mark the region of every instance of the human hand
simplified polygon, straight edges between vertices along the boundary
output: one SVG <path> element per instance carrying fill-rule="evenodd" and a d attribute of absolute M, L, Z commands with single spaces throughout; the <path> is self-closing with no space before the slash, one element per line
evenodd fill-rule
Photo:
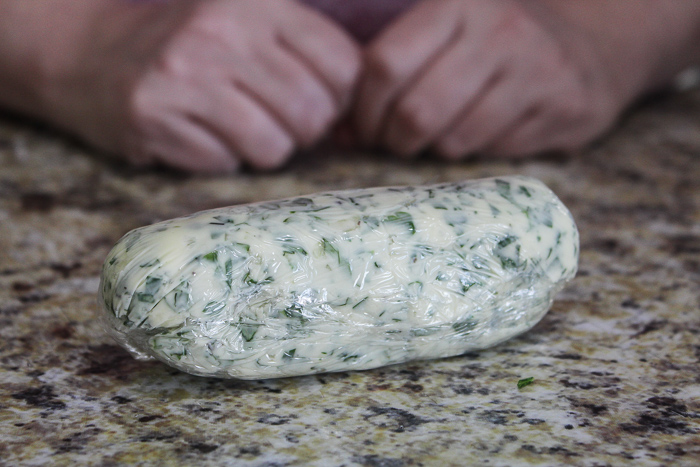
<path fill-rule="evenodd" d="M 429 0 L 418 5 L 390 26 L 368 46 L 365 55 L 365 67 L 354 112 L 355 125 L 364 144 L 383 146 L 404 156 L 414 155 L 425 149 L 432 149 L 445 158 L 456 159 L 478 152 L 502 156 L 521 156 L 545 150 L 575 148 L 586 143 L 609 127 L 627 102 L 613 91 L 611 81 L 586 43 L 587 38 L 548 15 L 546 11 L 528 8 L 531 3 L 508 0 Z"/>
<path fill-rule="evenodd" d="M 250 0 L 193 2 L 182 0 L 176 2 L 139 4 L 124 3 L 112 18 L 98 18 L 93 28 L 82 32 L 71 61 L 61 64 L 57 83 L 49 94 L 56 117 L 66 127 L 96 145 L 127 156 L 133 163 L 142 164 L 157 161 L 189 171 L 214 172 L 234 170 L 241 162 L 264 170 L 282 165 L 294 149 L 312 144 L 321 136 L 348 105 L 359 68 L 359 53 L 353 41 L 323 16 L 293 1 Z M 87 106 L 75 106 L 78 101 L 95 103 Z M 105 24 L 115 24 L 105 32 Z"/>

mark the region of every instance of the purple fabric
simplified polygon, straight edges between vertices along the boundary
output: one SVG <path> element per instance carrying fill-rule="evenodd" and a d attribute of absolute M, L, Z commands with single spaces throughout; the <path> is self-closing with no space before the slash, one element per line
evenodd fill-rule
<path fill-rule="evenodd" d="M 328 15 L 339 23 L 358 40 L 365 42 L 372 38 L 395 18 L 421 0 L 300 0 L 301 2 L 321 11 Z"/>

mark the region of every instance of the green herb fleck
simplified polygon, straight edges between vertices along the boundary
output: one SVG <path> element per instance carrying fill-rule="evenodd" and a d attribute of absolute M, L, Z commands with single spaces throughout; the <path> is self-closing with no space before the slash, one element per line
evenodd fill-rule
<path fill-rule="evenodd" d="M 374 229 L 378 227 L 380 222 L 379 221 L 376 217 L 372 216 L 365 216 L 362 218 L 362 222 L 366 224 L 371 228 Z"/>
<path fill-rule="evenodd" d="M 159 289 L 162 283 L 162 279 L 158 277 L 149 276 L 146 278 L 144 290 L 146 294 L 150 294 L 152 295 L 156 293 Z"/>
<path fill-rule="evenodd" d="M 431 335 L 441 330 L 441 326 L 429 326 L 431 327 L 421 328 L 415 328 L 410 330 L 410 335 L 414 337 L 421 337 Z"/>
<path fill-rule="evenodd" d="M 283 360 L 292 360 L 295 356 L 296 349 L 292 349 L 288 351 L 283 352 Z"/>
<path fill-rule="evenodd" d="M 299 206 L 304 207 L 309 206 L 314 204 L 314 202 L 311 198 L 301 197 L 300 198 L 296 198 L 288 202 L 289 206 Z"/>
<path fill-rule="evenodd" d="M 510 235 L 508 235 L 500 241 L 498 242 L 497 246 L 500 248 L 504 248 L 512 243 L 517 240 L 517 237 Z"/>
<path fill-rule="evenodd" d="M 225 307 L 225 303 L 222 301 L 217 302 L 215 301 L 211 301 L 204 307 L 203 312 L 204 314 L 209 315 L 213 314 L 217 314 L 222 311 Z"/>
<path fill-rule="evenodd" d="M 508 235 L 498 242 L 494 251 L 495 256 L 500 260 L 503 268 L 510 269 L 515 269 L 524 266 L 525 262 L 521 261 L 520 256 L 520 244 L 515 243 L 518 239 L 516 236 Z"/>
<path fill-rule="evenodd" d="M 306 250 L 299 246 L 291 245 L 285 245 L 285 251 L 283 252 L 283 256 L 287 255 L 296 254 L 300 254 L 304 256 L 307 256 L 308 254 Z"/>
<path fill-rule="evenodd" d="M 287 318 L 296 319 L 304 319 L 303 311 L 302 305 L 298 304 L 299 303 L 295 303 L 290 306 L 284 309 L 283 313 Z"/>
<path fill-rule="evenodd" d="M 248 244 L 235 242 L 231 245 L 235 248 L 240 248 L 248 252 L 250 251 L 250 245 Z"/>
<path fill-rule="evenodd" d="M 505 257 L 500 257 L 502 267 L 505 269 L 517 269 L 518 265 L 513 259 Z"/>
<path fill-rule="evenodd" d="M 411 258 L 412 262 L 417 262 L 418 260 L 422 260 L 427 257 L 434 254 L 433 248 L 427 245 L 417 245 L 415 251 L 412 253 Z"/>
<path fill-rule="evenodd" d="M 205 260 L 216 262 L 218 258 L 218 254 L 216 251 L 212 251 L 212 252 L 206 254 L 201 257 Z"/>
<path fill-rule="evenodd" d="M 129 252 L 138 241 L 143 233 L 139 230 L 136 231 L 133 231 L 125 236 L 124 240 L 125 242 L 125 252 Z"/>
<path fill-rule="evenodd" d="M 503 198 L 510 200 L 511 196 L 511 185 L 509 182 L 499 179 L 495 180 L 497 191 Z"/>
<path fill-rule="evenodd" d="M 477 323 L 474 319 L 470 316 L 453 324 L 452 327 L 456 334 L 464 336 L 469 334 L 476 327 Z"/>
<path fill-rule="evenodd" d="M 136 296 L 139 301 L 146 303 L 154 303 L 155 301 L 154 297 L 152 294 L 148 293 L 137 293 Z"/>
<path fill-rule="evenodd" d="M 523 194 L 529 198 L 533 197 L 532 196 L 531 191 L 526 187 L 521 185 L 519 188 L 519 192 L 523 193 Z"/>
<path fill-rule="evenodd" d="M 184 311 L 190 308 L 192 302 L 190 285 L 188 281 L 183 281 L 169 293 L 166 300 L 171 307 L 172 308 L 177 311 Z"/>
<path fill-rule="evenodd" d="M 527 377 L 529 378 L 520 379 L 517 383 L 518 390 L 519 389 L 521 389 L 533 383 L 534 379 L 534 377 Z"/>
<path fill-rule="evenodd" d="M 274 279 L 271 275 L 261 280 L 256 280 L 251 277 L 251 275 L 250 271 L 248 271 L 243 278 L 243 282 L 247 285 L 265 285 L 270 283 L 274 281 Z"/>
<path fill-rule="evenodd" d="M 388 216 L 384 219 L 385 222 L 401 224 L 406 225 L 409 231 L 412 235 L 416 233 L 416 229 L 411 214 L 403 211 L 400 211 L 396 213 Z"/>
<path fill-rule="evenodd" d="M 363 303 L 368 299 L 368 296 L 366 296 L 355 304 L 352 308 L 353 309 L 355 309 Z"/>
<path fill-rule="evenodd" d="M 233 269 L 233 263 L 231 259 L 228 259 L 225 263 L 225 276 L 227 280 L 227 282 L 230 288 L 230 286 L 232 281 Z"/>
<path fill-rule="evenodd" d="M 548 210 L 543 213 L 541 221 L 544 225 L 550 228 L 554 227 L 553 226 L 553 222 L 552 215 L 551 211 Z"/>
<path fill-rule="evenodd" d="M 466 293 L 475 285 L 479 284 L 478 282 L 474 281 L 470 281 L 464 278 L 460 278 L 461 289 L 462 293 Z"/>
<path fill-rule="evenodd" d="M 220 216 L 214 216 L 213 218 L 219 223 L 223 224 L 228 223 L 232 223 L 234 222 L 233 219 L 224 216 L 218 215 Z"/>
<path fill-rule="evenodd" d="M 337 260 L 339 265 L 347 268 L 348 272 L 352 273 L 351 267 L 348 261 L 341 257 L 339 250 L 327 239 L 323 238 L 321 242 L 322 247 L 324 252 L 331 255 L 331 256 L 335 256 Z"/>
<path fill-rule="evenodd" d="M 241 335 L 246 342 L 250 342 L 255 335 L 260 325 L 256 324 L 240 324 L 239 326 L 241 331 Z"/>
<path fill-rule="evenodd" d="M 337 256 L 339 263 L 340 261 L 340 256 L 339 252 L 328 239 L 324 238 L 321 240 L 323 251 L 326 253 Z"/>

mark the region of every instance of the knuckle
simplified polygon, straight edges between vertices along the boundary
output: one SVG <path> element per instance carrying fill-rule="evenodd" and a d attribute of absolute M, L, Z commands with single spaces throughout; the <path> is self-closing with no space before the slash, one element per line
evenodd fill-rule
<path fill-rule="evenodd" d="M 346 90 L 348 93 L 353 88 L 359 76 L 361 69 L 361 62 L 360 53 L 353 47 L 352 52 L 346 55 L 344 59 L 337 61 L 336 70 L 336 74 L 334 78 L 337 85 L 341 90 Z"/>
<path fill-rule="evenodd" d="M 589 100 L 581 91 L 573 88 L 569 94 L 568 92 L 567 101 L 565 104 L 564 110 L 568 119 L 579 122 L 589 120 L 592 116 L 592 111 Z"/>
<path fill-rule="evenodd" d="M 182 31 L 188 33 L 201 33 L 207 35 L 217 36 L 225 33 L 227 27 L 230 27 L 230 22 L 234 20 L 230 19 L 230 14 L 226 10 L 226 5 L 219 2 L 203 2 L 191 2 L 180 7 L 185 8 L 187 16 L 180 26 Z"/>
<path fill-rule="evenodd" d="M 251 135 L 257 135 L 265 132 L 268 125 L 268 121 L 261 112 L 253 110 L 242 106 L 235 109 L 235 121 L 231 123 L 235 126 L 234 134 Z"/>
<path fill-rule="evenodd" d="M 399 127 L 408 134 L 414 137 L 424 137 L 430 134 L 436 119 L 434 113 L 430 107 L 417 98 L 407 99 L 402 100 L 396 105 L 395 114 L 396 121 Z"/>
<path fill-rule="evenodd" d="M 499 30 L 521 37 L 524 34 L 529 34 L 540 28 L 524 7 L 518 2 L 506 2 L 500 10 L 500 15 L 496 24 Z"/>
<path fill-rule="evenodd" d="M 154 60 L 152 67 L 154 70 L 168 76 L 184 76 L 189 73 L 191 66 L 191 61 L 184 52 L 185 46 L 179 39 L 166 46 L 158 56 Z"/>
<path fill-rule="evenodd" d="M 240 128 L 239 134 L 245 135 L 247 152 L 255 165 L 267 168 L 271 168 L 279 165 L 290 156 L 294 149 L 294 142 L 287 133 L 271 120 L 267 118 L 260 118 L 255 124 Z"/>
<path fill-rule="evenodd" d="M 305 145 L 311 144 L 328 129 L 335 117 L 336 112 L 334 103 L 326 93 L 317 91 L 309 93 L 299 101 L 298 105 L 294 105 L 292 112 L 293 123 L 296 127 L 300 136 L 300 142 Z"/>
<path fill-rule="evenodd" d="M 365 66 L 366 72 L 372 79 L 382 83 L 390 83 L 398 81 L 402 76 L 400 64 L 396 60 L 392 60 L 392 52 L 386 47 L 381 48 L 375 47 L 368 50 L 365 55 Z"/>
<path fill-rule="evenodd" d="M 259 151 L 255 154 L 251 154 L 251 164 L 260 169 L 273 169 L 282 166 L 290 157 L 294 150 L 294 145 L 291 139 L 286 137 L 274 136 L 267 134 L 260 134 L 258 137 L 258 142 Z"/>
<path fill-rule="evenodd" d="M 548 103 L 543 107 L 551 109 L 549 113 L 554 115 L 554 117 L 561 125 L 568 126 L 585 126 L 595 119 L 596 110 L 595 105 L 581 86 L 579 77 L 572 71 L 567 71 L 564 75 L 560 74 L 561 78 L 558 82 L 567 84 L 558 86 L 554 85 L 550 88 L 554 91 L 548 97 Z"/>
<path fill-rule="evenodd" d="M 146 76 L 146 79 L 133 85 L 126 99 L 126 120 L 134 131 L 139 132 L 157 118 L 159 105 L 150 84 L 151 78 Z"/>
<path fill-rule="evenodd" d="M 144 93 L 138 92 L 132 92 L 127 99 L 123 131 L 123 135 L 120 145 L 127 158 L 132 164 L 139 165 L 148 165 L 156 159 L 153 147 L 156 143 L 153 133 L 154 127 L 158 127 L 157 115 L 152 112 L 152 99 Z"/>

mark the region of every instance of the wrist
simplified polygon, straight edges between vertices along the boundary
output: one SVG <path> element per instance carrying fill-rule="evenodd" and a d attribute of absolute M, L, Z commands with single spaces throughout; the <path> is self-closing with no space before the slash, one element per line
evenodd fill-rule
<path fill-rule="evenodd" d="M 624 107 L 641 95 L 670 83 L 675 76 L 689 66 L 700 61 L 700 4 L 695 0 L 632 0 L 621 2 L 602 0 L 588 0 L 572 2 L 556 0 L 531 0 L 523 2 L 527 9 L 550 25 L 555 34 L 564 42 L 568 42 L 570 46 L 591 71 L 590 75 L 599 74 L 598 78 L 609 90 L 609 98 Z"/>
<path fill-rule="evenodd" d="M 0 0 L 0 104 L 13 110 L 33 116 L 52 117 L 55 95 L 67 91 L 62 88 L 72 69 L 80 62 L 81 39 L 85 36 L 85 30 L 110 1 L 68 0 L 49 0 L 41 3 Z"/>
<path fill-rule="evenodd" d="M 113 149 L 118 136 L 105 134 L 105 128 L 118 131 L 113 123 L 104 126 L 104 120 L 121 121 L 120 116 L 114 113 L 123 110 L 125 90 L 133 70 L 130 64 L 139 58 L 120 56 L 123 52 L 120 47 L 125 30 L 136 30 L 135 34 L 157 35 L 157 28 L 149 28 L 149 16 L 167 9 L 163 2 L 135 2 L 120 0 L 47 0 L 40 3 L 5 0 L 0 0 L 0 106 L 46 121 L 104 148 Z"/>

